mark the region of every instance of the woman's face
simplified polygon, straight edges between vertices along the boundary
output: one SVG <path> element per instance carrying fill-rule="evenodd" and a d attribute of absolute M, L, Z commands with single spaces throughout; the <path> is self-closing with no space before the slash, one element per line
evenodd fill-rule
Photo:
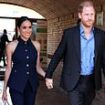
<path fill-rule="evenodd" d="M 32 33 L 32 25 L 30 21 L 26 20 L 27 21 L 24 21 L 18 29 L 18 30 L 20 33 L 20 35 L 23 39 L 28 40 L 30 37 Z"/>

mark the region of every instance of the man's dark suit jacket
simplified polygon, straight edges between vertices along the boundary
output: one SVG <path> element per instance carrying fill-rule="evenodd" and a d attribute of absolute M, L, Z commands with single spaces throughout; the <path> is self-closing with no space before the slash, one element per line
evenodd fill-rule
<path fill-rule="evenodd" d="M 46 78 L 52 78 L 53 73 L 56 68 L 56 67 L 61 59 L 63 58 L 63 68 L 61 78 L 61 85 L 65 90 L 69 91 L 73 90 L 76 85 L 78 82 L 80 76 L 81 66 L 81 57 L 80 40 L 80 27 L 79 25 L 72 28 L 66 29 L 65 28 L 64 33 L 62 39 L 58 47 L 53 56 L 46 72 Z M 105 76 L 105 35 L 104 31 L 103 31 L 99 29 L 94 27 L 94 31 L 95 47 L 95 52 L 94 50 L 95 55 L 94 62 L 95 66 L 94 67 L 95 87 L 97 90 L 101 88 L 102 86 L 102 84 L 101 73 L 103 67 L 104 74 Z"/>

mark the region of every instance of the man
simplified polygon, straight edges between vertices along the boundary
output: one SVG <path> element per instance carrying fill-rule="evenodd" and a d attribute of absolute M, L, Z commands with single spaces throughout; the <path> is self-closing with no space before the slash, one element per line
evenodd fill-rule
<path fill-rule="evenodd" d="M 95 27 L 93 27 L 93 25 L 95 21 L 95 9 L 93 4 L 92 1 L 85 1 L 81 3 L 78 9 L 78 16 L 81 21 L 79 25 L 75 26 L 75 27 L 64 30 L 64 34 L 60 43 L 52 58 L 47 70 L 46 75 L 46 85 L 48 89 L 54 88 L 53 87 L 53 81 L 52 76 L 55 69 L 60 60 L 63 58 L 63 69 L 61 79 L 61 85 L 68 93 L 70 101 L 70 105 L 91 105 L 93 100 L 95 96 L 95 90 L 99 90 L 102 86 L 101 75 L 101 71 L 103 67 L 104 74 L 105 76 L 105 38 L 104 31 L 101 30 Z"/>

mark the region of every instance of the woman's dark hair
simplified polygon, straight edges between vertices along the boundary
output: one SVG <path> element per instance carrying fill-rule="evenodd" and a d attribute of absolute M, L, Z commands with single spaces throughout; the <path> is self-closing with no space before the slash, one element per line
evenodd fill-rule
<path fill-rule="evenodd" d="M 25 21 L 27 20 L 31 22 L 31 24 L 32 24 L 31 20 L 26 16 L 23 16 L 19 18 L 17 22 L 17 27 L 19 27 L 20 29 L 21 24 Z"/>

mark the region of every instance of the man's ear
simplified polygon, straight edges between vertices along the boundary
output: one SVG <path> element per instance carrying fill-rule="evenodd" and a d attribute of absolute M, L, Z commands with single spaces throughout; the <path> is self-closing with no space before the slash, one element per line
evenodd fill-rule
<path fill-rule="evenodd" d="M 78 18 L 81 19 L 81 13 L 78 13 Z"/>

